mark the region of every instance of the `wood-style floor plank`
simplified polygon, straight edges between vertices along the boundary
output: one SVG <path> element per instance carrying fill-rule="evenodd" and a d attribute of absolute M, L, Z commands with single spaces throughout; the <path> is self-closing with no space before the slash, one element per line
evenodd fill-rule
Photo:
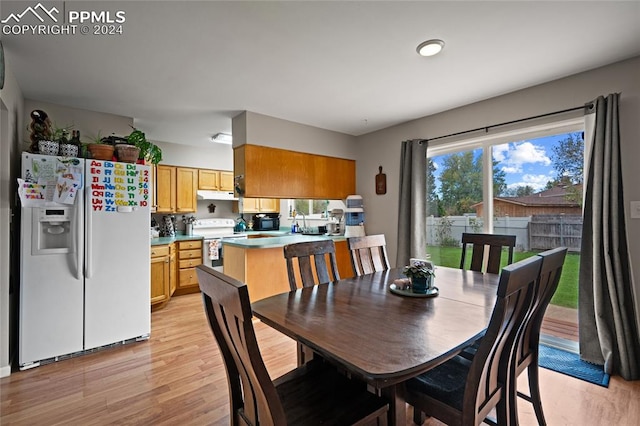
<path fill-rule="evenodd" d="M 7 425 L 224 425 L 229 423 L 226 373 L 216 344 L 207 325 L 199 294 L 174 297 L 165 308 L 152 313 L 152 333 L 149 341 L 122 346 L 12 374 L 0 380 L 0 425 Z M 640 382 L 627 382 L 617 377 L 612 378 L 609 389 L 603 388 L 541 368 L 540 372 L 543 403 L 549 425 L 591 425 L 614 424 L 620 426 L 635 426 L 640 416 Z M 296 349 L 293 341 L 256 320 L 255 324 L 261 350 L 270 375 L 274 378 L 296 366 Z M 531 405 L 519 400 L 520 425 L 537 425 Z M 519 381 L 519 388 L 527 388 L 524 375 Z M 428 419 L 424 425 L 439 425 L 435 419 Z M 411 415 L 409 407 L 407 425 L 411 424 Z"/>

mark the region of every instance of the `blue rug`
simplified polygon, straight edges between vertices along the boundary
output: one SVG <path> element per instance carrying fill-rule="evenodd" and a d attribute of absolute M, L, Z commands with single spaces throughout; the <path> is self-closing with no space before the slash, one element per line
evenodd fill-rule
<path fill-rule="evenodd" d="M 539 347 L 539 366 L 545 368 L 571 376 L 579 379 L 608 388 L 610 376 L 603 371 L 603 367 L 585 362 L 580 359 L 578 354 L 540 344 Z"/>

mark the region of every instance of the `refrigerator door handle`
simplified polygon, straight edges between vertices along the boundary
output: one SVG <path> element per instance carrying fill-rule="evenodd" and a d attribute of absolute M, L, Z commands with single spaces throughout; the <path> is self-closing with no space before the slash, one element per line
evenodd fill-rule
<path fill-rule="evenodd" d="M 85 276 L 87 279 L 92 278 L 93 272 L 92 245 L 93 243 L 93 235 L 92 237 L 93 229 L 92 222 L 93 218 L 91 209 L 90 198 L 90 187 L 91 186 L 87 185 L 86 202 L 87 202 L 86 213 L 86 239 L 85 243 L 86 257 L 86 265 Z"/>

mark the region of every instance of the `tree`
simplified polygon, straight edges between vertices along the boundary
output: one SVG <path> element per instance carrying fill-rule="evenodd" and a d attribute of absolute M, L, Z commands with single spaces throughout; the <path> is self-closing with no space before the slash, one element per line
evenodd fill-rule
<path fill-rule="evenodd" d="M 583 182 L 584 143 L 583 138 L 581 133 L 571 133 L 563 140 L 559 141 L 557 145 L 552 148 L 552 163 L 556 171 L 556 183 L 562 183 L 579 184 Z"/>
<path fill-rule="evenodd" d="M 436 168 L 434 162 L 429 157 L 427 160 L 427 216 L 440 216 L 438 215 L 440 201 L 436 191 L 436 181 L 435 174 Z"/>
<path fill-rule="evenodd" d="M 441 215 L 461 215 L 465 213 L 476 213 L 473 205 L 483 201 L 482 180 L 482 150 L 462 152 L 445 156 L 443 162 L 443 171 L 440 177 L 442 197 L 441 201 L 442 207 Z M 493 161 L 493 186 L 494 194 L 500 194 L 506 189 L 505 172 L 497 168 L 498 163 Z"/>
<path fill-rule="evenodd" d="M 529 185 L 519 186 L 505 189 L 501 194 L 502 196 L 509 197 L 519 197 L 531 195 L 535 193 L 535 189 Z"/>

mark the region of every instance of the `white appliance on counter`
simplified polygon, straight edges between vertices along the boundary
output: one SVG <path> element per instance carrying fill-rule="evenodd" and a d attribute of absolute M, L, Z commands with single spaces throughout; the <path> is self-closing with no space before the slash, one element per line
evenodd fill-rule
<path fill-rule="evenodd" d="M 19 369 L 26 369 L 112 344 L 147 339 L 150 332 L 150 250 L 148 229 L 150 217 L 150 170 L 148 166 L 118 162 L 50 156 L 22 153 L 22 179 L 19 189 L 22 204 L 19 315 Z"/>
<path fill-rule="evenodd" d="M 234 234 L 234 228 L 236 223 L 234 219 L 214 218 L 200 219 L 195 222 L 193 226 L 193 233 L 204 237 L 203 246 L 203 263 L 218 271 L 223 272 L 223 240 L 233 238 L 247 238 L 246 234 Z"/>

